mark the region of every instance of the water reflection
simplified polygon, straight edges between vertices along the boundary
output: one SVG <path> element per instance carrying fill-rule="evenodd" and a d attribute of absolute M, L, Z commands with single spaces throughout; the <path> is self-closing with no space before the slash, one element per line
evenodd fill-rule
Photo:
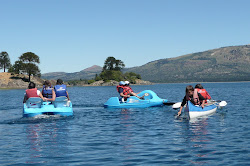
<path fill-rule="evenodd" d="M 215 151 L 216 150 L 211 147 L 212 142 L 212 138 L 210 136 L 211 131 L 208 130 L 209 123 L 208 122 L 208 117 L 203 117 L 205 118 L 186 120 L 182 120 L 182 133 L 184 138 L 184 142 L 187 149 L 189 149 L 189 153 L 192 157 L 189 158 L 189 162 L 192 164 L 199 165 L 208 164 L 209 159 L 211 156 Z"/>
<path fill-rule="evenodd" d="M 190 148 L 192 149 L 193 153 L 193 158 L 189 161 L 193 164 L 199 165 L 208 164 L 208 159 L 215 151 L 212 146 L 211 148 L 211 143 L 212 141 L 210 136 L 209 138 L 208 122 L 208 118 L 203 118 L 199 119 L 196 119 L 189 121 L 189 123 L 191 134 L 190 140 L 192 148 L 191 146 Z"/>
<path fill-rule="evenodd" d="M 121 142 L 120 140 L 122 147 L 122 155 L 124 155 L 124 161 L 126 161 L 127 162 L 123 162 L 124 165 L 130 164 L 132 164 L 127 161 L 132 159 L 134 158 L 127 152 L 130 152 L 133 148 L 132 144 L 133 140 L 132 141 L 133 133 L 133 121 L 132 116 L 131 118 L 132 112 L 128 109 L 122 109 L 121 112 L 120 116 L 121 132 Z"/>
<path fill-rule="evenodd" d="M 26 163 L 33 163 L 31 164 L 40 163 L 44 163 L 48 162 L 48 159 L 51 158 L 59 157 L 68 151 L 67 146 L 66 147 L 68 141 L 67 126 L 63 125 L 62 125 L 61 121 L 59 125 L 58 126 L 57 121 L 52 121 L 49 123 L 45 123 L 27 124 L 26 129 L 25 128 L 27 138 L 27 142 L 29 149 L 29 157 Z"/>

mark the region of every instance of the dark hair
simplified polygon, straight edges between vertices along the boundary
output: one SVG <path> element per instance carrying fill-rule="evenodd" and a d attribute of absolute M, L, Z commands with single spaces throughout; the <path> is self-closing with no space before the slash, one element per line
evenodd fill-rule
<path fill-rule="evenodd" d="M 188 85 L 186 88 L 186 92 L 187 94 L 190 90 L 193 91 L 194 91 L 194 87 L 193 89 L 192 85 Z"/>
<path fill-rule="evenodd" d="M 36 87 L 36 84 L 34 82 L 30 82 L 28 86 L 29 89 L 32 89 Z"/>
<path fill-rule="evenodd" d="M 46 80 L 46 82 L 45 80 L 43 85 L 46 87 L 50 87 L 51 85 L 50 81 Z"/>
<path fill-rule="evenodd" d="M 63 84 L 63 81 L 60 79 L 58 79 L 56 83 L 57 84 L 61 84 L 59 85 Z"/>
<path fill-rule="evenodd" d="M 200 89 L 204 89 L 202 85 L 200 84 L 198 84 L 194 87 Z"/>

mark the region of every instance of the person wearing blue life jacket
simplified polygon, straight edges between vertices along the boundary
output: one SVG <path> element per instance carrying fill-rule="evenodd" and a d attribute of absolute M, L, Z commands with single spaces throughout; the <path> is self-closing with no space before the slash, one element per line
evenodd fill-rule
<path fill-rule="evenodd" d="M 46 99 L 48 101 L 54 101 L 56 96 L 55 93 L 55 92 L 52 86 L 51 85 L 50 81 L 46 80 L 43 85 L 42 94 Z"/>
<path fill-rule="evenodd" d="M 56 85 L 54 87 L 55 93 L 57 98 L 58 97 L 64 96 L 68 98 L 68 100 L 70 100 L 69 97 L 67 90 L 67 87 L 64 83 L 63 85 L 63 81 L 60 79 L 58 79 Z"/>

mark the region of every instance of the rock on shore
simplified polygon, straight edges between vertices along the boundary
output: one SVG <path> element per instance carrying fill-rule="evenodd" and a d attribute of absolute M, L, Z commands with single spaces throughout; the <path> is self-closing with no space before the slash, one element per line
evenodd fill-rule
<path fill-rule="evenodd" d="M 27 75 L 19 74 L 13 74 L 5 72 L 1 72 L 3 73 L 0 73 L 0 88 L 9 88 L 22 89 L 27 88 L 29 83 L 28 82 L 28 77 Z M 35 83 L 36 83 L 37 87 L 42 87 L 43 80 L 37 77 L 31 77 L 31 81 Z"/>

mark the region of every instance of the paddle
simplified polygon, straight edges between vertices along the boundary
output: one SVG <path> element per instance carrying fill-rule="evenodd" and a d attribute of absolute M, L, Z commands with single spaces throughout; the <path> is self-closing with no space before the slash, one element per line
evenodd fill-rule
<path fill-rule="evenodd" d="M 225 101 L 221 101 L 219 104 L 220 109 L 221 108 L 226 106 L 227 104 L 227 102 Z"/>
<path fill-rule="evenodd" d="M 174 104 L 173 104 L 172 108 L 175 109 L 179 109 L 181 107 L 181 103 L 183 102 L 178 102 Z"/>
<path fill-rule="evenodd" d="M 214 102 L 218 102 L 219 104 L 217 105 L 221 108 L 226 106 L 227 104 L 227 102 L 226 101 L 222 101 L 218 100 L 219 101 L 211 100 Z M 181 106 L 181 102 L 176 102 L 178 103 L 173 104 L 172 108 L 175 109 L 179 109 Z"/>
<path fill-rule="evenodd" d="M 166 102 L 168 103 L 162 103 L 165 105 L 169 105 L 167 106 L 171 105 L 174 105 L 176 103 L 172 102 Z"/>

